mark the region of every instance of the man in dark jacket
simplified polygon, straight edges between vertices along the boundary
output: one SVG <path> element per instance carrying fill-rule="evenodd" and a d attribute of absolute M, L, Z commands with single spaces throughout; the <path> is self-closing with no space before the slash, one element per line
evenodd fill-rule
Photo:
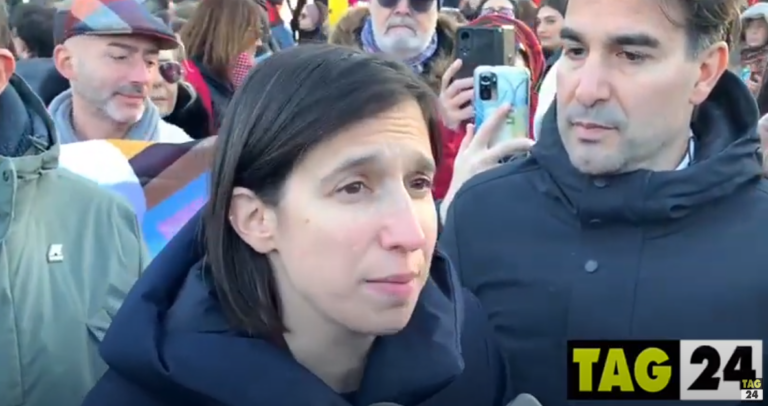
<path fill-rule="evenodd" d="M 662 4 L 657 0 L 570 0 L 562 33 L 565 52 L 557 71 L 557 102 L 545 116 L 539 140 L 528 157 L 486 172 L 465 183 L 450 207 L 440 242 L 459 270 L 463 283 L 479 297 L 490 317 L 512 369 L 513 380 L 547 406 L 566 405 L 567 339 L 768 339 L 768 325 L 763 312 L 768 304 L 768 283 L 766 238 L 768 227 L 768 184 L 762 178 L 756 133 L 757 109 L 747 89 L 733 73 L 725 72 L 729 53 L 723 35 L 738 16 L 740 2 L 729 0 L 705 3 L 683 0 Z M 722 372 L 728 358 L 720 364 L 716 375 L 727 380 Z M 611 17 L 594 24 L 596 12 Z"/>

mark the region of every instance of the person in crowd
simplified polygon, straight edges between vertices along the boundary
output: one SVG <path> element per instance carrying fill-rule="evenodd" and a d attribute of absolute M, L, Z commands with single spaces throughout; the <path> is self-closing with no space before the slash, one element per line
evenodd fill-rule
<path fill-rule="evenodd" d="M 180 128 L 193 139 L 201 139 L 208 136 L 210 127 L 209 118 L 205 107 L 192 86 L 184 80 L 185 73 L 181 61 L 185 60 L 183 49 L 180 47 L 174 50 L 163 50 L 158 53 L 158 70 L 153 80 L 150 98 L 157 108 L 163 120 Z"/>
<path fill-rule="evenodd" d="M 510 0 L 481 0 L 479 7 L 479 16 L 490 14 L 494 14 L 507 17 L 509 19 L 514 19 L 516 11 L 515 3 Z"/>
<path fill-rule="evenodd" d="M 540 135 L 529 156 L 478 175 L 465 183 L 448 208 L 440 243 L 459 272 L 462 283 L 479 297 L 495 328 L 496 335 L 512 367 L 512 380 L 520 391 L 536 395 L 543 405 L 564 405 L 566 397 L 566 339 L 768 339 L 768 324 L 743 322 L 762 319 L 768 305 L 766 263 L 768 256 L 762 237 L 768 225 L 768 183 L 763 178 L 756 129 L 758 116 L 753 97 L 739 77 L 726 69 L 730 47 L 725 40 L 739 18 L 740 1 L 569 0 L 561 35 L 563 54 L 557 69 L 557 98 L 544 117 Z M 455 172 L 461 174 L 474 155 L 485 147 L 476 138 L 456 159 Z M 611 16 L 595 25 L 595 15 Z M 679 402 L 654 402 L 664 406 Z"/>
<path fill-rule="evenodd" d="M 768 60 L 768 3 L 758 3 L 751 6 L 741 15 L 742 25 L 740 55 L 739 65 L 741 69 L 742 78 L 746 83 L 753 95 L 757 97 L 763 81 L 763 76 Z"/>
<path fill-rule="evenodd" d="M 480 0 L 461 0 L 458 5 L 458 7 L 461 11 L 465 18 L 470 21 L 477 18 Z M 443 0 L 442 6 L 450 7 L 451 0 Z"/>
<path fill-rule="evenodd" d="M 299 19 L 299 42 L 303 44 L 308 43 L 327 42 L 326 28 L 325 24 L 328 16 L 328 10 L 326 6 L 321 3 L 307 3 L 304 7 Z"/>
<path fill-rule="evenodd" d="M 276 47 L 272 51 L 277 51 L 282 49 L 286 49 L 295 45 L 292 29 L 287 26 L 281 15 L 281 10 L 285 0 L 259 0 L 263 5 L 267 13 L 268 30 L 274 40 Z"/>
<path fill-rule="evenodd" d="M 456 8 L 441 7 L 441 14 L 449 17 L 453 19 L 456 25 L 460 27 L 466 25 L 468 21 L 460 9 Z"/>
<path fill-rule="evenodd" d="M 0 182 L 3 215 L 0 221 L 0 254 L 3 278 L 0 288 L 3 304 L 0 308 L 0 406 L 79 406 L 86 394 L 107 368 L 97 352 L 97 346 L 126 294 L 145 266 L 147 258 L 136 217 L 127 202 L 93 183 L 59 167 L 59 148 L 54 125 L 43 104 L 25 82 L 14 73 L 15 57 L 8 49 L 13 47 L 6 15 L 0 14 L 0 59 L 0 155 L 2 159 Z"/>
<path fill-rule="evenodd" d="M 122 139 L 174 143 L 191 141 L 190 137 L 179 128 L 163 121 L 156 107 L 149 99 L 153 79 L 158 68 L 158 52 L 163 49 L 174 49 L 179 45 L 172 31 L 159 20 L 153 16 L 139 3 L 132 0 L 121 2 L 102 2 L 101 6 L 109 9 L 111 13 L 100 14 L 98 19 L 87 11 L 91 0 L 73 0 L 69 5 L 58 10 L 56 16 L 61 31 L 57 33 L 57 45 L 54 51 L 54 61 L 56 68 L 70 83 L 71 88 L 57 96 L 50 104 L 49 109 L 56 125 L 59 138 L 63 144 L 94 139 Z M 129 26 L 130 30 L 118 35 L 114 34 L 114 26 Z"/>
<path fill-rule="evenodd" d="M 178 4 L 174 4 L 174 9 L 173 11 L 174 17 L 179 18 L 185 20 L 191 19 L 193 14 L 197 7 L 200 2 L 198 1 L 185 1 Z"/>
<path fill-rule="evenodd" d="M 550 69 L 561 55 L 562 44 L 560 33 L 563 23 L 564 16 L 568 5 L 568 0 L 542 0 L 538 9 L 536 23 L 537 34 L 545 55 L 546 61 L 545 74 Z"/>
<path fill-rule="evenodd" d="M 545 66 L 544 54 L 535 34 L 525 23 L 513 17 L 514 9 L 500 0 L 488 0 L 480 3 L 481 12 L 479 17 L 471 22 L 471 26 L 497 27 L 502 26 L 511 26 L 515 28 L 516 42 L 519 48 L 515 62 L 517 66 L 528 68 L 531 74 L 530 105 L 530 128 L 533 129 L 533 120 L 534 114 L 537 110 L 538 98 L 537 90 L 540 80 L 542 80 Z"/>
<path fill-rule="evenodd" d="M 515 14 L 516 18 L 524 22 L 528 27 L 536 32 L 537 30 L 537 21 L 538 8 L 536 3 L 532 0 L 515 0 Z"/>
<path fill-rule="evenodd" d="M 18 57 L 22 59 L 33 58 L 51 58 L 54 46 L 53 39 L 53 18 L 56 10 L 52 8 L 30 3 L 21 4 L 15 8 L 10 21 L 12 29 L 16 53 Z"/>
<path fill-rule="evenodd" d="M 202 99 L 207 110 L 212 125 L 209 131 L 210 136 L 217 134 L 220 127 L 223 115 L 237 87 L 255 64 L 254 56 L 261 39 L 260 16 L 261 10 L 259 5 L 252 0 L 206 0 L 201 2 L 188 22 L 183 28 L 180 35 L 189 58 L 184 65 L 187 72 L 187 80 Z"/>
<path fill-rule="evenodd" d="M 281 51 L 258 66 L 237 94 L 223 125 L 211 175 L 211 193 L 207 207 L 181 230 L 152 263 L 119 312 L 100 350 L 110 369 L 85 399 L 83 406 L 165 406 L 198 404 L 303 406 L 310 405 L 367 405 L 385 401 L 407 406 L 500 406 L 514 394 L 479 301 L 460 287 L 450 263 L 435 248 L 438 223 L 430 190 L 440 149 L 436 96 L 407 66 L 346 47 L 308 45 Z"/>
<path fill-rule="evenodd" d="M 370 53 L 384 53 L 404 62 L 420 75 L 425 82 L 437 93 L 441 93 L 443 80 L 454 57 L 454 48 L 457 25 L 454 19 L 438 12 L 438 0 L 428 0 L 416 2 L 409 0 L 377 0 L 371 2 L 368 6 L 360 5 L 350 9 L 336 24 L 329 39 L 330 43 L 358 48 Z M 435 183 L 435 197 L 442 198 L 450 182 L 453 163 L 463 133 L 458 123 L 454 123 L 452 118 L 443 116 L 443 159 Z"/>

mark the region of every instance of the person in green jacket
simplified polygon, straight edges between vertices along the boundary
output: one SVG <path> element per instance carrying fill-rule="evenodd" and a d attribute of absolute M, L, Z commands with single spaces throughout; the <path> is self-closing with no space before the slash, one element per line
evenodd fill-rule
<path fill-rule="evenodd" d="M 107 369 L 99 355 L 97 347 L 124 297 L 144 268 L 147 257 L 135 214 L 127 202 L 86 179 L 58 167 L 59 148 L 53 122 L 41 101 L 23 80 L 14 74 L 15 58 L 10 50 L 7 19 L 0 12 L 0 37 L 9 41 L 0 44 L 0 406 L 79 406 L 86 394 Z"/>

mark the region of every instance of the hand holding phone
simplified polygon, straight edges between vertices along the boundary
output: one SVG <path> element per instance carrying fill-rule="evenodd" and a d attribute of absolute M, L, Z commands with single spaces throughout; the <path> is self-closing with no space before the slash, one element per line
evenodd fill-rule
<path fill-rule="evenodd" d="M 466 134 L 463 139 L 454 163 L 453 173 L 449 188 L 440 207 L 440 220 L 444 221 L 449 207 L 456 193 L 466 181 L 478 174 L 495 167 L 506 157 L 525 154 L 529 152 L 535 141 L 528 138 L 518 138 L 510 139 L 491 145 L 492 141 L 500 130 L 504 128 L 507 118 L 511 112 L 511 106 L 504 104 L 486 118 L 481 127 L 477 127 L 471 124 L 467 126 Z"/>
<path fill-rule="evenodd" d="M 511 109 L 504 123 L 491 142 L 494 145 L 505 140 L 517 138 L 528 138 L 530 133 L 530 92 L 531 82 L 530 73 L 527 68 L 506 66 L 481 66 L 476 69 L 474 75 L 475 82 L 474 86 L 475 92 L 474 103 L 476 125 L 481 126 L 483 122 L 503 105 L 510 105 Z"/>
<path fill-rule="evenodd" d="M 450 129 L 457 130 L 462 122 L 471 119 L 474 115 L 474 110 L 471 104 L 473 97 L 473 78 L 453 79 L 462 66 L 462 60 L 457 59 L 446 71 L 442 78 L 440 95 L 439 99 L 442 109 L 442 118 L 444 125 Z"/>

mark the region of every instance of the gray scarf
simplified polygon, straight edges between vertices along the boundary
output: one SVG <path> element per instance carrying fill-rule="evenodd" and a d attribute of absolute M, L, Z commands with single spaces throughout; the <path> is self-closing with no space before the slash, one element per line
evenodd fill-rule
<path fill-rule="evenodd" d="M 72 124 L 72 90 L 70 89 L 59 95 L 50 103 L 49 110 L 54 122 L 60 143 L 65 144 L 82 141 L 76 134 Z M 124 138 L 126 140 L 149 141 L 158 141 L 159 137 L 159 126 L 160 116 L 156 107 L 150 100 L 145 101 L 145 110 L 140 120 L 133 124 Z"/>

